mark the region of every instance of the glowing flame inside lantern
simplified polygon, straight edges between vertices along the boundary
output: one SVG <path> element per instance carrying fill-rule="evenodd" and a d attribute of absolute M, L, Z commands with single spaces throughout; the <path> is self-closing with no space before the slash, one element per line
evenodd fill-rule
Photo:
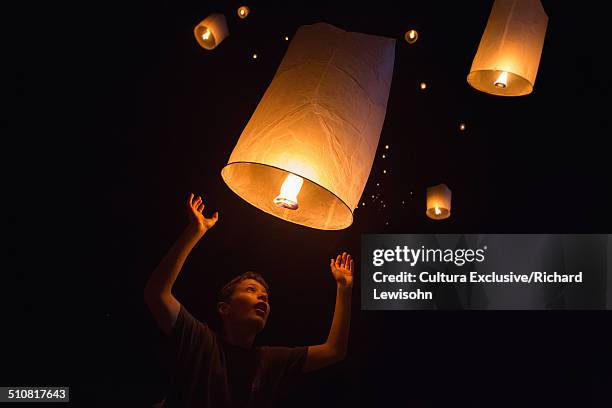
<path fill-rule="evenodd" d="M 506 71 L 502 71 L 502 72 L 494 83 L 495 86 L 499 88 L 506 88 L 507 84 L 508 77 L 508 73 Z"/>
<path fill-rule="evenodd" d="M 436 206 L 434 210 L 434 211 L 436 215 L 440 215 L 442 213 L 438 206 Z"/>
<path fill-rule="evenodd" d="M 202 39 L 206 41 L 210 38 L 210 36 L 211 32 L 207 29 L 206 30 L 202 35 Z"/>
<path fill-rule="evenodd" d="M 300 177 L 293 174 L 289 174 L 283 183 L 280 190 L 280 194 L 274 199 L 274 203 L 278 206 L 284 208 L 295 210 L 298 208 L 298 201 L 297 196 L 299 193 L 303 183 L 303 179 Z"/>

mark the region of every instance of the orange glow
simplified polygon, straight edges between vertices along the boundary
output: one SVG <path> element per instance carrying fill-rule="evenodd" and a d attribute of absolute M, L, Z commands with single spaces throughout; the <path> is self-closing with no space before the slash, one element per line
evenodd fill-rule
<path fill-rule="evenodd" d="M 242 19 L 246 18 L 248 15 L 250 11 L 249 7 L 247 6 L 242 6 L 238 8 L 238 16 Z"/>
<path fill-rule="evenodd" d="M 416 30 L 412 29 L 412 30 L 407 31 L 404 36 L 405 40 L 410 44 L 412 44 L 416 42 L 418 38 L 418 33 Z"/>

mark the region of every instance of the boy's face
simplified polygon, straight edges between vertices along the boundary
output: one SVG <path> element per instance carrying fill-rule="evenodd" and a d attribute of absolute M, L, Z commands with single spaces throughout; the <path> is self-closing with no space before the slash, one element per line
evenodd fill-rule
<path fill-rule="evenodd" d="M 267 292 L 264 286 L 255 280 L 251 279 L 245 279 L 238 284 L 235 289 L 228 306 L 221 309 L 223 318 L 230 321 L 234 324 L 251 326 L 258 333 L 265 327 L 270 311 Z"/>

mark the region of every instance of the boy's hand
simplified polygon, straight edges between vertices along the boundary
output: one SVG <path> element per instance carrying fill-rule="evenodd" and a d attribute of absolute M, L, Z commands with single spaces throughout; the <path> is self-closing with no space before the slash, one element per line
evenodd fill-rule
<path fill-rule="evenodd" d="M 331 271 L 337 283 L 338 287 L 343 288 L 352 288 L 353 280 L 353 268 L 354 264 L 353 260 L 350 255 L 344 252 L 336 257 L 335 261 L 332 257 L 330 267 Z"/>
<path fill-rule="evenodd" d="M 218 212 L 215 212 L 211 218 L 207 218 L 203 215 L 203 211 L 205 207 L 200 196 L 194 199 L 194 195 L 195 194 L 191 193 L 189 198 L 188 205 L 188 213 L 190 226 L 195 228 L 199 233 L 203 234 L 209 229 L 214 226 L 218 219 Z"/>

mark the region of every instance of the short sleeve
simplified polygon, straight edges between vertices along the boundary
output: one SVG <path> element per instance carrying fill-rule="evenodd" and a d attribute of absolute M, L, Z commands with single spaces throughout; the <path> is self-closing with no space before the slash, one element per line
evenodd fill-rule
<path fill-rule="evenodd" d="M 175 357 L 175 361 L 181 365 L 191 360 L 198 354 L 210 350 L 213 344 L 213 334 L 208 325 L 193 317 L 189 311 L 181 304 L 178 316 L 174 326 L 169 334 L 167 339 L 171 354 Z"/>

